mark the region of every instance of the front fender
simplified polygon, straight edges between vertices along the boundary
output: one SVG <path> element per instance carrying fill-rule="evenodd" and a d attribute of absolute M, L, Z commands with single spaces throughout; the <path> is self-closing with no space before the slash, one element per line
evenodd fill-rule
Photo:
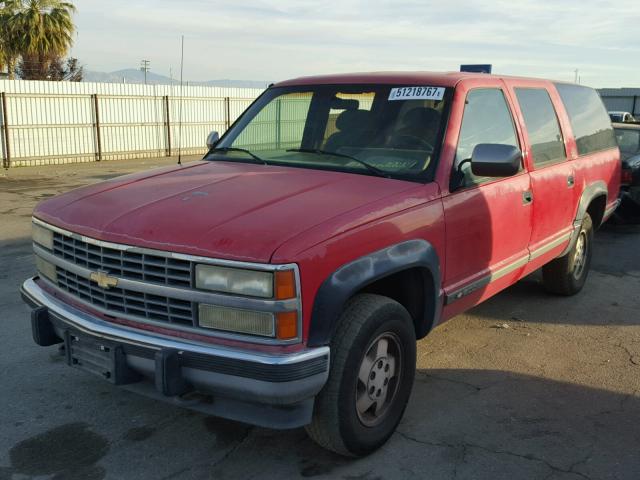
<path fill-rule="evenodd" d="M 424 336 L 440 316 L 442 304 L 440 262 L 435 249 L 429 242 L 420 239 L 402 242 L 385 248 L 359 258 L 340 267 L 325 280 L 319 288 L 314 302 L 308 339 L 308 346 L 317 346 L 326 345 L 330 342 L 345 304 L 353 295 L 371 283 L 393 274 L 413 268 L 420 268 L 430 276 L 431 284 L 425 281 L 425 305 L 422 321 L 417 324 L 417 337 Z"/>

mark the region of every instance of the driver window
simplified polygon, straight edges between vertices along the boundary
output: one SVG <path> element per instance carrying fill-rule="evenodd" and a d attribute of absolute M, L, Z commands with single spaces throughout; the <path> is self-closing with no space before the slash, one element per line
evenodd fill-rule
<path fill-rule="evenodd" d="M 519 148 L 513 120 L 502 90 L 495 88 L 472 89 L 467 96 L 454 164 L 454 178 L 458 177 L 457 187 L 467 187 L 484 183 L 493 180 L 489 177 L 476 177 L 471 171 L 470 161 L 462 165 L 460 174 L 455 174 L 459 170 L 458 166 L 463 160 L 470 159 L 476 145 L 486 143 L 511 145 Z"/>

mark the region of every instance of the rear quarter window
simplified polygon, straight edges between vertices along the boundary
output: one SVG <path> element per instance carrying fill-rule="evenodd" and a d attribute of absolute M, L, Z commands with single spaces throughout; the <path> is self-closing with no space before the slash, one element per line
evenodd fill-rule
<path fill-rule="evenodd" d="M 617 147 L 615 137 L 609 116 L 597 92 L 590 88 L 582 86 L 569 84 L 555 84 L 568 114 L 577 145 L 578 153 L 581 156 L 600 151 Z"/>

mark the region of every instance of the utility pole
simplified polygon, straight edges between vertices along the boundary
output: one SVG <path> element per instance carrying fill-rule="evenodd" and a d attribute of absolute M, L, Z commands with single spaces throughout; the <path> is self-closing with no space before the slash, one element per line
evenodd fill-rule
<path fill-rule="evenodd" d="M 579 83 L 579 69 L 575 69 L 574 72 L 574 83 Z"/>
<path fill-rule="evenodd" d="M 142 60 L 141 61 L 141 65 L 140 70 L 145 73 L 144 74 L 144 80 L 145 86 L 147 83 L 147 73 L 150 69 L 150 61 L 145 59 L 144 59 Z"/>

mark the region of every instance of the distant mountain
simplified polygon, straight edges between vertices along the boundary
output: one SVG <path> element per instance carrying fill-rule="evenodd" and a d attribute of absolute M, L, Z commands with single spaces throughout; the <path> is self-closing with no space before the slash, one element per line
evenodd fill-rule
<path fill-rule="evenodd" d="M 135 69 L 124 69 L 119 71 L 109 72 L 84 71 L 83 81 L 90 82 L 121 83 L 144 83 L 144 75 L 142 71 Z M 147 84 L 171 84 L 171 78 L 151 72 L 147 72 Z"/>
<path fill-rule="evenodd" d="M 144 74 L 141 70 L 135 69 L 124 69 L 112 72 L 101 72 L 86 70 L 84 72 L 83 81 L 88 82 L 119 83 L 125 83 L 140 84 L 144 83 Z M 199 81 L 189 81 L 185 80 L 184 84 L 192 86 L 205 86 L 228 87 L 251 88 L 264 88 L 271 82 L 267 81 L 241 80 L 220 79 L 219 80 Z M 147 84 L 160 84 L 164 85 L 179 84 L 179 79 L 172 78 L 152 72 L 147 72 Z"/>

